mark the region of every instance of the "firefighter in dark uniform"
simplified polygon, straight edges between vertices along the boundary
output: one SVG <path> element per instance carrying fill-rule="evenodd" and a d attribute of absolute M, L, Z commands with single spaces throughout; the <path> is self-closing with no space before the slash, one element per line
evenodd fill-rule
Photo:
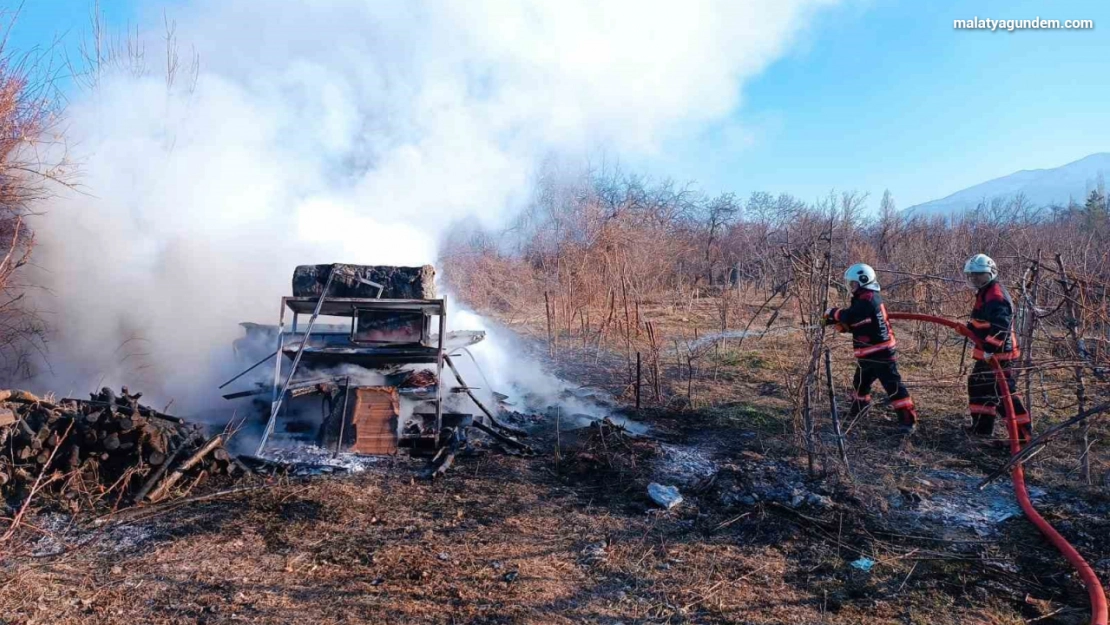
<path fill-rule="evenodd" d="M 1001 396 L 1001 387 L 990 362 L 996 360 L 1003 370 L 1011 396 L 1019 433 L 1019 440 L 1027 443 L 1031 436 L 1031 419 L 1016 391 L 1016 377 L 1012 364 L 1021 356 L 1013 326 L 1014 308 L 1009 293 L 998 280 L 998 270 L 994 260 L 983 254 L 976 254 L 965 263 L 964 272 L 969 285 L 976 289 L 975 303 L 967 327 L 982 342 L 983 348 L 976 348 L 973 353 L 975 365 L 968 379 L 969 410 L 972 421 L 970 431 L 977 436 L 987 438 L 992 437 L 997 416 L 1005 417 Z"/>
<path fill-rule="evenodd" d="M 855 264 L 847 270 L 844 277 L 852 294 L 851 305 L 847 308 L 830 308 L 822 319 L 825 325 L 834 325 L 839 331 L 851 333 L 857 365 L 853 380 L 854 395 L 849 416 L 854 417 L 870 406 L 870 389 L 877 379 L 888 395 L 890 407 L 898 414 L 903 435 L 911 435 L 916 429 L 917 415 L 913 401 L 898 372 L 896 361 L 896 340 L 880 295 L 880 287 L 873 268 L 865 264 Z"/>

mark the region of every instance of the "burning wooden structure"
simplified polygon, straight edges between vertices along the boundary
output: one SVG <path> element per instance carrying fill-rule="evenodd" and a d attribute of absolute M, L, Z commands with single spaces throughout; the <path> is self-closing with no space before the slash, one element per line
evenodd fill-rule
<path fill-rule="evenodd" d="M 229 399 L 250 396 L 262 399 L 269 395 L 268 406 L 258 401 L 268 415 L 258 452 L 261 456 L 279 424 L 286 426 L 277 434 L 339 451 L 378 455 L 396 454 L 400 449 L 433 453 L 464 441 L 467 428 L 474 423 L 472 415 L 448 409 L 449 391 L 467 391 L 464 385 L 447 390 L 441 380 L 450 353 L 483 340 L 484 332 L 446 332 L 446 301 L 435 297 L 433 267 L 334 265 L 297 266 L 293 280 L 293 295 L 283 297 L 277 326 L 243 324 L 247 334 L 240 345 L 270 345 L 273 353 L 256 363 L 248 371 L 273 359 L 273 375 L 269 383 L 256 383 L 256 389 L 224 395 Z M 320 405 L 318 424 L 298 417 L 314 411 Z"/>

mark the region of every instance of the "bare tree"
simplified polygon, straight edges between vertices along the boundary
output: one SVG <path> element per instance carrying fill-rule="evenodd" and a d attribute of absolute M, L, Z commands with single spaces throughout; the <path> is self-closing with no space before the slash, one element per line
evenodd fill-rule
<path fill-rule="evenodd" d="M 29 362 L 28 355 L 44 350 L 44 326 L 34 309 L 27 306 L 25 299 L 27 284 L 22 283 L 22 269 L 30 263 L 35 245 L 34 234 L 27 219 L 37 213 L 41 204 L 61 185 L 65 185 L 70 167 L 65 155 L 64 145 L 56 138 L 60 98 L 55 87 L 58 69 L 51 62 L 50 50 L 37 50 L 21 53 L 7 49 L 7 34 L 0 43 L 0 355 L 6 375 L 25 370 Z M 17 14 L 0 14 L 0 21 L 5 22 L 5 34 L 14 25 Z"/>

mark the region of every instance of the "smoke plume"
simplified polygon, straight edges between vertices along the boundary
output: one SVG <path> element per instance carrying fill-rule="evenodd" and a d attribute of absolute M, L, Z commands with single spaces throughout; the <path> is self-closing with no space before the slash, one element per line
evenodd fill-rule
<path fill-rule="evenodd" d="M 188 409 L 210 402 L 217 382 L 227 374 L 231 342 L 240 335 L 239 321 L 274 322 L 295 265 L 310 263 L 422 264 L 432 262 L 445 224 L 472 215 L 494 224 L 527 200 L 534 167 L 548 154 L 579 155 L 600 147 L 619 155 L 646 155 L 735 111 L 744 82 L 778 58 L 824 0 L 559 1 L 439 0 L 396 2 L 365 0 L 182 0 L 166 10 L 176 25 L 177 52 L 167 54 L 161 6 L 148 6 L 150 31 L 140 29 L 132 48 L 144 52 L 91 65 L 84 87 L 74 87 L 67 113 L 69 156 L 81 169 L 77 189 L 64 191 L 35 223 L 39 242 L 36 304 L 54 332 L 38 385 L 67 393 L 123 383 Z M 193 75 L 194 48 L 200 69 Z"/>

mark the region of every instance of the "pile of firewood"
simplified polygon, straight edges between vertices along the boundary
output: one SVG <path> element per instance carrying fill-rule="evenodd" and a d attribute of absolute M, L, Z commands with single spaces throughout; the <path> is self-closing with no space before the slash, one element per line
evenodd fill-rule
<path fill-rule="evenodd" d="M 73 512 L 87 505 L 93 508 L 159 500 L 178 489 L 187 489 L 212 475 L 233 475 L 245 469 L 223 447 L 225 435 L 206 436 L 203 428 L 139 404 L 140 394 L 130 394 L 125 386 L 119 395 L 106 388 L 86 400 L 74 399 L 48 400 L 24 391 L 0 391 L 0 492 L 8 502 L 24 500 L 36 494 L 52 494 Z"/>

